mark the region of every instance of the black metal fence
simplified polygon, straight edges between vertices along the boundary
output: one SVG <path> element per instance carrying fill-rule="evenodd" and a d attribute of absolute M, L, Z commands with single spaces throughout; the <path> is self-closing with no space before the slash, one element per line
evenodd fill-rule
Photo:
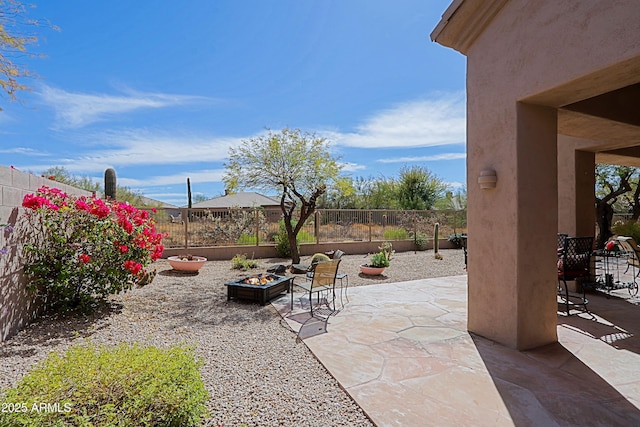
<path fill-rule="evenodd" d="M 311 243 L 332 243 L 360 241 L 391 241 L 420 239 L 433 240 L 434 226 L 439 222 L 439 238 L 445 238 L 452 234 L 466 232 L 466 210 L 427 210 L 415 211 L 391 210 L 319 209 L 305 223 L 298 236 L 300 244 Z M 277 233 L 284 232 L 280 208 L 178 209 L 158 209 L 155 215 L 158 230 L 165 235 L 163 241 L 166 248 L 183 248 L 212 246 L 265 245 L 274 245 Z"/>

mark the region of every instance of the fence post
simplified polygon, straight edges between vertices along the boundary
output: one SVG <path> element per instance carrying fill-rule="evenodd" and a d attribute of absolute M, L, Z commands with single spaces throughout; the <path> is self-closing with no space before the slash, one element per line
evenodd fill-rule
<path fill-rule="evenodd" d="M 368 212 L 368 224 L 369 238 L 369 242 L 373 241 L 372 240 L 372 212 L 370 209 Z"/>
<path fill-rule="evenodd" d="M 255 232 L 256 242 L 256 246 L 259 246 L 259 232 L 260 228 L 259 223 L 259 212 L 257 208 L 254 208 L 255 216 Z"/>
<path fill-rule="evenodd" d="M 319 242 L 319 220 L 320 218 L 319 211 L 316 210 L 314 214 L 314 231 L 316 243 L 317 245 Z"/>

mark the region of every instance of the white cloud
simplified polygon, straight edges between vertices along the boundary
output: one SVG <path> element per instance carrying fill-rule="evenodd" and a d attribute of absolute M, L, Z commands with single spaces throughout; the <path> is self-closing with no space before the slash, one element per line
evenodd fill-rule
<path fill-rule="evenodd" d="M 229 148 L 240 144 L 241 138 L 210 137 L 181 133 L 151 132 L 143 130 L 133 130 L 99 135 L 85 135 L 86 140 L 95 141 L 94 145 L 82 147 L 82 152 L 71 158 L 58 158 L 55 166 L 61 166 L 73 173 L 93 173 L 97 170 L 103 170 L 109 167 L 119 167 L 139 165 L 185 165 L 190 163 L 209 162 L 219 162 L 228 158 Z M 27 166 L 33 170 L 47 169 L 46 165 L 31 166 Z M 95 145 L 106 148 L 91 149 Z"/>
<path fill-rule="evenodd" d="M 354 163 L 348 162 L 341 162 L 340 164 L 342 167 L 342 171 L 345 172 L 355 172 L 357 171 L 366 169 L 366 166 Z"/>
<path fill-rule="evenodd" d="M 126 178 L 118 179 L 118 184 L 133 188 L 138 187 L 168 186 L 171 185 L 184 185 L 186 190 L 186 181 L 189 177 L 192 184 L 196 183 L 199 184 L 216 182 L 221 182 L 225 172 L 223 169 L 212 169 L 210 170 L 204 170 L 184 172 L 168 175 L 150 177 L 146 179 L 132 179 Z"/>
<path fill-rule="evenodd" d="M 436 161 L 451 160 L 466 159 L 466 153 L 443 153 L 429 156 L 412 156 L 393 158 L 378 159 L 377 162 L 384 163 L 402 163 L 419 162 Z"/>
<path fill-rule="evenodd" d="M 451 188 L 455 190 L 463 189 L 467 186 L 465 185 L 467 184 L 454 181 L 450 182 L 446 182 L 446 185 Z"/>
<path fill-rule="evenodd" d="M 49 154 L 41 151 L 29 148 L 23 147 L 16 147 L 14 148 L 4 149 L 0 149 L 0 154 L 16 154 L 28 156 L 49 156 Z"/>
<path fill-rule="evenodd" d="M 115 115 L 126 113 L 141 109 L 163 108 L 190 103 L 207 99 L 202 97 L 157 93 L 148 93 L 129 91 L 123 95 L 73 93 L 43 85 L 40 95 L 42 99 L 54 108 L 58 121 L 57 126 L 64 128 L 79 128 L 98 121 L 102 121 Z"/>
<path fill-rule="evenodd" d="M 338 145 L 362 148 L 428 147 L 464 143 L 466 138 L 465 98 L 463 94 L 450 94 L 436 99 L 411 101 L 377 113 L 357 127 L 357 131 L 351 133 L 325 132 L 323 134 Z"/>

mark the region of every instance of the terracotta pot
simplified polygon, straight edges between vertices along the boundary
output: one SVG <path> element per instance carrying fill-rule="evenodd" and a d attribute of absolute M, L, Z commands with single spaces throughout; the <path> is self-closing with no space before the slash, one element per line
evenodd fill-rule
<path fill-rule="evenodd" d="M 360 269 L 363 274 L 368 275 L 380 275 L 384 272 L 385 268 L 386 267 L 375 267 L 367 265 L 360 265 Z"/>
<path fill-rule="evenodd" d="M 198 256 L 193 256 L 191 260 L 185 260 L 178 256 L 172 256 L 167 258 L 169 263 L 173 269 L 181 271 L 198 271 L 204 264 L 207 260 L 207 258 Z"/>

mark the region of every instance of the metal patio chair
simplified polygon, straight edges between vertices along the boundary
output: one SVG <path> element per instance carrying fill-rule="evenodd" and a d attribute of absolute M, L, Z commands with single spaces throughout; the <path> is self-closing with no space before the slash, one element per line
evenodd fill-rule
<path fill-rule="evenodd" d="M 593 249 L 593 237 L 565 237 L 563 247 L 559 257 L 557 266 L 558 272 L 558 292 L 563 304 L 565 304 L 567 315 L 570 315 L 571 307 L 583 307 L 584 311 L 588 312 L 587 306 L 588 302 L 585 292 L 585 286 L 581 285 L 581 295 L 569 292 L 567 284 L 567 281 L 583 278 L 588 279 L 591 275 L 591 257 Z M 564 283 L 564 288 L 561 287 L 560 282 Z"/>
<path fill-rule="evenodd" d="M 292 286 L 297 286 L 308 292 L 311 315 L 313 317 L 314 313 L 313 300 L 313 293 L 317 294 L 316 299 L 319 304 L 320 300 L 320 293 L 325 291 L 327 304 L 329 304 L 329 295 L 331 295 L 331 302 L 334 304 L 330 314 L 335 310 L 335 287 L 338 268 L 341 259 L 333 259 L 328 261 L 318 262 L 315 266 L 313 274 L 310 278 L 306 276 L 300 277 L 295 277 L 292 282 Z M 293 292 L 291 292 L 291 306 L 293 309 Z M 297 281 L 297 279 L 304 279 L 304 281 Z"/>

